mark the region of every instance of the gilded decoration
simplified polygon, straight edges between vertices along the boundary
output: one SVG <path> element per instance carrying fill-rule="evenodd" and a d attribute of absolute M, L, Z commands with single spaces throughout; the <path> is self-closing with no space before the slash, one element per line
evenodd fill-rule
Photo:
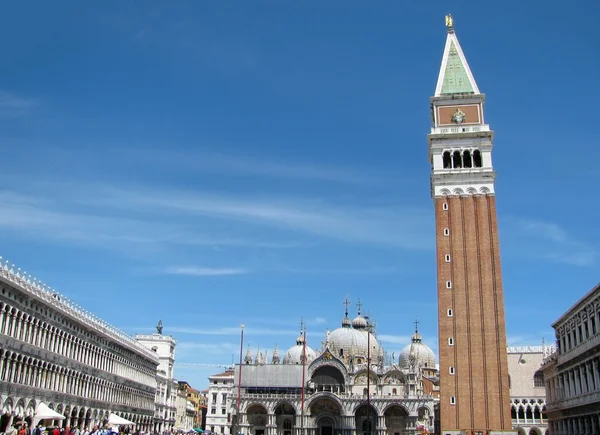
<path fill-rule="evenodd" d="M 330 414 L 339 415 L 340 413 L 340 407 L 332 400 L 326 398 L 322 398 L 312 405 L 311 408 L 312 413 L 316 415 L 326 413 Z"/>

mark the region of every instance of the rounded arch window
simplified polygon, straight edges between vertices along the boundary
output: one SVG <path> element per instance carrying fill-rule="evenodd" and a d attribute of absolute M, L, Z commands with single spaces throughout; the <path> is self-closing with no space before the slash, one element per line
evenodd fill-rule
<path fill-rule="evenodd" d="M 315 384 L 324 385 L 345 385 L 345 380 L 344 375 L 336 368 L 332 366 L 324 366 L 318 368 L 313 374 L 311 379 Z"/>

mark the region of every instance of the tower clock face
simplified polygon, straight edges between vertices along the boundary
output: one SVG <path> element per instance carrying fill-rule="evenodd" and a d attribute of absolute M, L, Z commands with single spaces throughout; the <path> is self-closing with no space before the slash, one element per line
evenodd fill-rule
<path fill-rule="evenodd" d="M 465 121 L 466 117 L 466 114 L 459 108 L 458 107 L 456 111 L 452 116 L 452 121 L 457 124 L 461 124 Z"/>

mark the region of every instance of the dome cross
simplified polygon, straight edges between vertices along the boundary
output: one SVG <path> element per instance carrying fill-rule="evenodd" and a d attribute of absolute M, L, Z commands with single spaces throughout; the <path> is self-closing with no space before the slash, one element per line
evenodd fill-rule
<path fill-rule="evenodd" d="M 345 314 L 348 315 L 348 308 L 351 303 L 350 299 L 346 296 L 345 301 L 344 299 L 343 303 L 345 306 Z"/>
<path fill-rule="evenodd" d="M 418 327 L 419 323 L 420 323 L 418 319 L 414 319 L 416 320 L 413 322 L 415 326 L 415 333 L 418 333 Z"/>
<path fill-rule="evenodd" d="M 358 299 L 356 304 L 358 313 L 360 315 L 362 308 L 363 305 L 360 299 Z"/>

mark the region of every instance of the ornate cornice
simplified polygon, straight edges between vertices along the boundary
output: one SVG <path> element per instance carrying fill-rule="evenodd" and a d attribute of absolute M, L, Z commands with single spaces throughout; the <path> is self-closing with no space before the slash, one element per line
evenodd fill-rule
<path fill-rule="evenodd" d="M 135 339 L 81 307 L 63 295 L 22 271 L 20 268 L 15 269 L 14 263 L 11 267 L 7 261 L 3 264 L 1 263 L 2 257 L 0 257 L 0 281 L 12 286 L 36 300 L 50 307 L 63 315 L 76 321 L 111 339 L 115 342 L 134 352 L 150 359 L 158 364 L 158 358 L 156 354 L 139 343 Z"/>

